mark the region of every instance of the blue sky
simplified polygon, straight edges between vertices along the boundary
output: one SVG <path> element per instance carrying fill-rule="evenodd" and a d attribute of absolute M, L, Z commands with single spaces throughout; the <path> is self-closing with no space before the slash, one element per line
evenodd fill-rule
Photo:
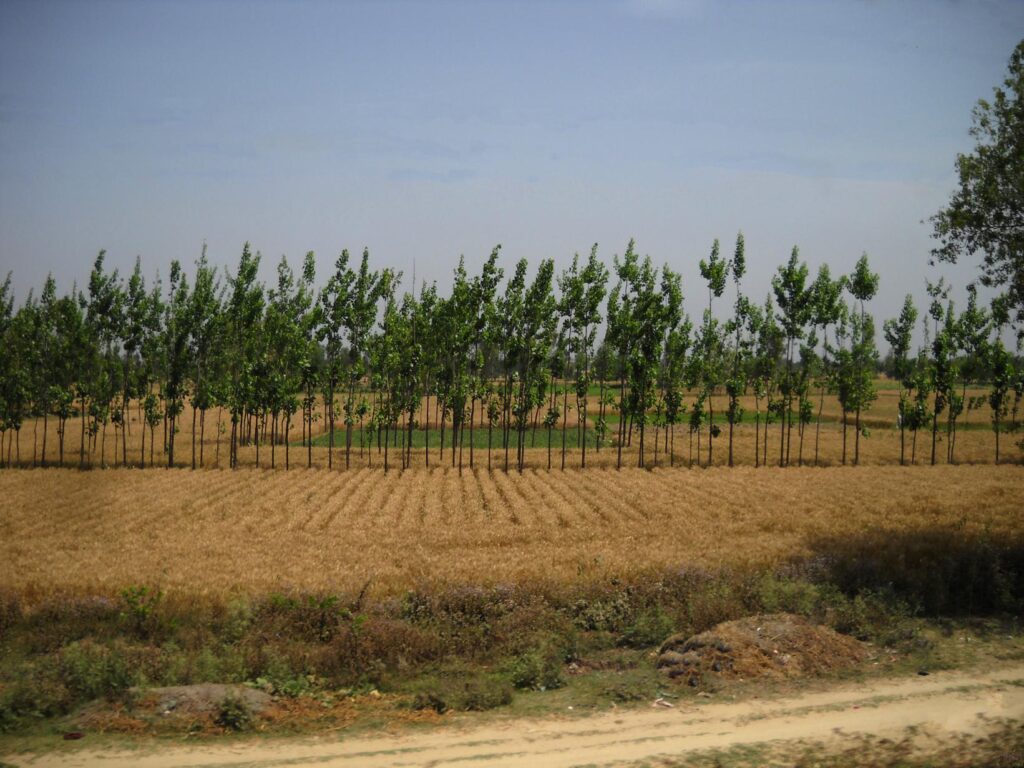
<path fill-rule="evenodd" d="M 53 272 L 64 288 L 84 279 L 96 251 L 107 248 L 111 264 L 128 271 L 138 253 L 150 275 L 176 258 L 190 265 L 205 240 L 216 263 L 234 264 L 246 239 L 264 255 L 266 277 L 282 253 L 295 263 L 313 249 L 324 275 L 341 248 L 369 248 L 375 261 L 421 277 L 446 281 L 460 254 L 475 265 L 500 241 L 508 270 L 517 258 L 567 260 L 596 241 L 608 263 L 635 236 L 640 251 L 680 269 L 695 314 L 704 295 L 696 264 L 718 236 L 728 252 L 740 228 L 747 239 L 750 292 L 760 295 L 795 243 L 809 263 L 847 272 L 864 250 L 883 277 L 875 311 L 881 318 L 896 313 L 906 291 L 922 296 L 931 231 L 926 222 L 953 190 L 955 153 L 970 150 L 970 108 L 1002 80 L 1010 53 L 1024 31 L 1024 2 L 703 2 L 699 0 L 621 0 L 574 2 L 46 2 L 0 4 L 0 273 L 12 269 L 19 296 Z M 960 284 L 974 276 L 973 264 L 943 271 Z"/>

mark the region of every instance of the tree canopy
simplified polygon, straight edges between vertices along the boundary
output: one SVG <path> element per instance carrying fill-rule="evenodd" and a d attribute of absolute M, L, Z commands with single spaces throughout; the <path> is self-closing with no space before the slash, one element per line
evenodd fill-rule
<path fill-rule="evenodd" d="M 1002 87 L 995 87 L 992 101 L 980 99 L 974 109 L 970 133 L 977 143 L 972 154 L 958 154 L 956 162 L 959 184 L 948 205 L 931 218 L 939 245 L 932 251 L 933 260 L 956 262 L 959 257 L 981 254 L 982 283 L 987 286 L 1004 287 L 1018 324 L 1024 323 L 1024 102 L 1020 99 L 1024 86 L 1024 39 L 1011 54 L 1007 75 Z"/>

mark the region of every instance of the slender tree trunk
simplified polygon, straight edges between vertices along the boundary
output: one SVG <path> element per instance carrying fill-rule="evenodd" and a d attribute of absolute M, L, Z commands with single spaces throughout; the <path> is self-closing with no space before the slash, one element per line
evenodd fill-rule
<path fill-rule="evenodd" d="M 197 415 L 197 410 L 193 401 L 192 406 L 192 424 L 191 447 L 191 468 L 194 472 L 196 468 L 196 449 Z"/>
<path fill-rule="evenodd" d="M 617 470 L 621 469 L 623 444 L 625 440 L 626 414 L 625 387 L 625 379 L 620 377 L 620 408 L 619 431 L 617 462 L 616 466 Z"/>
<path fill-rule="evenodd" d="M 202 408 L 200 415 L 200 426 L 199 449 L 199 464 L 200 468 L 204 468 L 204 452 L 205 430 L 205 418 L 206 408 Z"/>
<path fill-rule="evenodd" d="M 845 466 L 847 462 L 847 412 L 844 407 L 841 412 L 841 416 L 843 423 L 843 437 L 842 460 L 842 465 Z"/>
<path fill-rule="evenodd" d="M 80 398 L 81 418 L 81 431 L 80 454 L 80 468 L 84 468 L 85 464 L 85 448 L 86 426 L 86 417 L 85 398 Z"/>
<path fill-rule="evenodd" d="M 818 466 L 819 460 L 820 428 L 824 402 L 825 388 L 821 386 L 820 391 L 820 395 L 819 408 L 816 419 L 815 440 L 814 466 Z"/>
<path fill-rule="evenodd" d="M 759 451 L 760 447 L 760 421 L 759 398 L 755 398 L 755 468 L 760 467 L 760 455 Z"/>
<path fill-rule="evenodd" d="M 736 408 L 732 398 L 730 398 L 730 402 L 729 429 L 728 456 L 728 465 L 730 468 L 734 466 L 733 443 L 734 445 L 734 424 Z"/>
<path fill-rule="evenodd" d="M 855 422 L 856 431 L 855 438 L 854 463 L 855 467 L 859 465 L 859 443 L 861 431 L 861 410 L 859 406 L 856 411 Z"/>
<path fill-rule="evenodd" d="M 271 419 L 271 469 L 276 469 L 276 446 L 278 437 L 277 432 L 278 420 L 278 416 L 276 412 L 273 412 Z"/>
<path fill-rule="evenodd" d="M 328 400 L 325 404 L 325 420 L 328 424 L 329 435 L 328 440 L 328 468 L 333 470 L 333 455 L 335 440 L 335 432 L 334 427 L 335 423 L 334 414 L 334 386 L 332 381 L 329 386 L 328 396 Z"/>
<path fill-rule="evenodd" d="M 565 471 L 566 459 L 567 421 L 567 399 L 568 389 L 564 385 L 563 390 L 563 402 L 562 425 L 562 445 L 561 470 Z"/>
<path fill-rule="evenodd" d="M 713 465 L 713 433 L 714 425 L 713 416 L 714 412 L 713 407 L 713 388 L 709 393 L 708 401 L 709 405 L 709 416 L 707 464 L 708 468 Z"/>
<path fill-rule="evenodd" d="M 475 408 L 476 396 L 471 397 L 471 405 L 469 421 L 469 434 L 470 460 L 469 465 L 472 470 L 474 467 L 474 422 L 476 414 Z"/>

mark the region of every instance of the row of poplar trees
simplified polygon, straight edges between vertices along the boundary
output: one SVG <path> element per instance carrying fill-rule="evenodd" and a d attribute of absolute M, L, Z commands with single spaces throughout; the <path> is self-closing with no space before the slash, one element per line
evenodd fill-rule
<path fill-rule="evenodd" d="M 272 286 L 258 280 L 260 257 L 245 246 L 235 271 L 221 274 L 202 253 L 191 276 L 174 260 L 166 279 L 147 282 L 138 259 L 127 279 L 105 267 L 104 252 L 97 255 L 86 287 L 60 296 L 52 276 L 16 310 L 9 274 L 0 292 L 0 452 L 6 466 L 61 463 L 76 449 L 81 467 L 112 438 L 117 465 L 152 466 L 157 443 L 168 466 L 219 464 L 222 438 L 230 467 L 238 466 L 240 446 L 255 446 L 255 462 L 277 466 L 279 445 L 288 468 L 294 442 L 312 467 L 314 430 L 327 432 L 328 466 L 349 463 L 375 440 L 384 467 L 412 465 L 416 432 L 421 432 L 423 460 L 476 465 L 474 430 L 487 430 L 487 465 L 523 470 L 539 425 L 546 432 L 547 466 L 551 468 L 553 443 L 563 469 L 570 440 L 584 468 L 588 450 L 614 450 L 618 467 L 628 446 L 638 466 L 683 460 L 674 442 L 679 426 L 689 439 L 686 463 L 711 465 L 725 438 L 725 462 L 734 464 L 734 426 L 745 420 L 755 425 L 755 465 L 819 463 L 820 423 L 827 393 L 842 406 L 843 462 L 859 463 L 862 416 L 873 402 L 879 362 L 875 322 L 867 307 L 879 288 L 865 254 L 849 276 L 835 277 L 822 265 L 813 280 L 796 247 L 774 276 L 768 297 L 757 302 L 743 292 L 746 263 L 742 233 L 730 258 L 716 241 L 700 266 L 708 298 L 696 322 L 684 312 L 680 274 L 637 255 L 633 241 L 608 270 L 593 249 L 558 275 L 550 258 L 533 270 L 521 259 L 506 278 L 496 246 L 478 274 L 470 275 L 461 260 L 446 296 L 433 284 L 400 293 L 401 274 L 342 252 L 323 285 L 317 287 L 314 255 L 307 254 L 298 273 L 282 257 Z M 957 313 L 946 284 L 928 285 L 930 304 L 922 322 L 923 346 L 911 351 L 919 314 L 909 294 L 899 316 L 883 324 L 890 369 L 899 386 L 900 463 L 918 461 L 918 432 L 925 432 L 934 464 L 941 430 L 946 461 L 955 462 L 957 422 L 965 411 L 988 406 L 999 452 L 1001 432 L 1016 431 L 1024 381 L 1024 368 L 1001 341 L 1010 319 L 1003 300 L 984 307 L 972 286 L 966 308 Z M 188 402 L 192 443 L 186 460 L 177 439 Z M 21 429 L 29 419 L 44 429 L 33 429 L 31 460 L 22 446 Z M 216 456 L 206 456 L 207 414 L 213 411 Z M 80 422 L 78 446 L 64 445 L 69 422 Z M 46 444 L 50 420 L 56 420 L 57 446 Z M 968 396 L 968 387 L 986 387 L 987 396 Z M 716 415 L 713 396 L 726 407 Z"/>

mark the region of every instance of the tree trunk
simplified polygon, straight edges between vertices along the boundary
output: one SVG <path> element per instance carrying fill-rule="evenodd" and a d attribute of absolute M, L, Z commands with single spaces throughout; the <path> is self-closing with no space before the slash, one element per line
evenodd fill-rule
<path fill-rule="evenodd" d="M 707 466 L 710 467 L 713 465 L 713 430 L 714 426 L 713 417 L 713 390 L 709 392 L 708 400 L 709 414 L 709 427 L 707 461 Z"/>
<path fill-rule="evenodd" d="M 856 430 L 855 439 L 854 466 L 859 466 L 859 443 L 861 431 L 861 408 L 858 406 L 855 417 L 855 424 Z"/>
<path fill-rule="evenodd" d="M 563 402 L 562 425 L 562 445 L 561 470 L 565 471 L 566 459 L 567 421 L 567 399 L 568 389 L 564 385 L 563 390 Z"/>
<path fill-rule="evenodd" d="M 332 381 L 329 387 L 328 400 L 325 404 L 325 417 L 328 421 L 329 437 L 328 466 L 329 470 L 333 468 L 333 460 L 334 438 L 335 434 L 334 427 L 335 422 L 334 417 L 334 386 Z"/>

